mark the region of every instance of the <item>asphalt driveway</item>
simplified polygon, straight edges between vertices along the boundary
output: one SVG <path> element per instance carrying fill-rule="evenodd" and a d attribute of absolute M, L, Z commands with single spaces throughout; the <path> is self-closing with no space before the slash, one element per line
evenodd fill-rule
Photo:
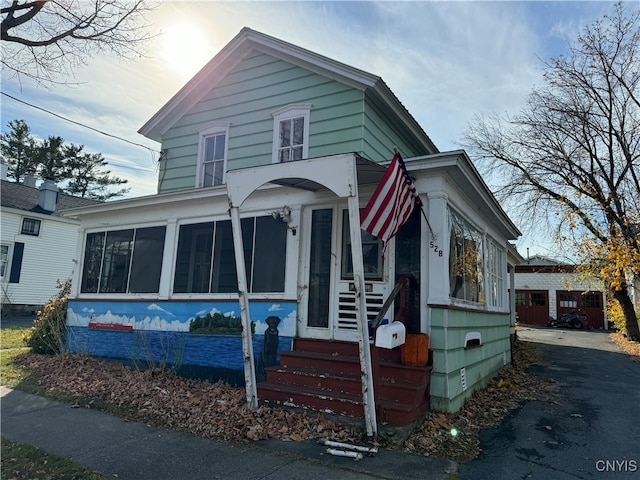
<path fill-rule="evenodd" d="M 532 367 L 531 373 L 554 381 L 557 387 L 555 397 L 548 401 L 528 401 L 508 417 L 496 428 L 483 430 L 480 435 L 480 445 L 482 452 L 478 458 L 459 467 L 459 480 L 524 479 L 564 480 L 587 479 L 640 479 L 640 363 L 634 362 L 611 341 L 607 332 L 566 330 L 541 328 L 520 328 L 517 335 L 521 340 L 539 343 L 545 365 Z"/>

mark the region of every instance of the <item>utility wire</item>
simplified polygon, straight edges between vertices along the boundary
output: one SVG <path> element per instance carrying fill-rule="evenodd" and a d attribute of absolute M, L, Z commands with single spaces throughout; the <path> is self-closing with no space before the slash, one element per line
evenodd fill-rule
<path fill-rule="evenodd" d="M 141 147 L 146 149 L 152 153 L 156 153 L 162 156 L 162 152 L 153 149 L 145 145 L 128 140 L 105 132 L 92 127 L 67 118 L 41 107 L 34 105 L 10 95 L 4 92 L 0 92 L 3 95 L 16 101 L 31 107 L 45 112 L 66 121 L 91 130 L 106 136 L 120 140 L 133 145 Z"/>

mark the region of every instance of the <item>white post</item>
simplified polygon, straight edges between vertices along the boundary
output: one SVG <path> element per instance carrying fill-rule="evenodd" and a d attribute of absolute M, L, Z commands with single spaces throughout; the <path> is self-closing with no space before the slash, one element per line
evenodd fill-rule
<path fill-rule="evenodd" d="M 359 333 L 358 337 L 364 412 L 367 436 L 377 435 L 376 407 L 375 403 L 371 357 L 366 309 L 363 257 L 362 249 L 359 207 L 357 193 L 348 197 L 350 232 L 355 291 L 356 320 L 359 326 Z"/>
<path fill-rule="evenodd" d="M 251 323 L 247 293 L 248 292 L 246 275 L 241 227 L 238 207 L 230 206 L 231 221 L 238 283 L 238 292 L 242 325 L 242 337 L 245 383 L 245 387 L 248 407 L 251 409 L 257 408 L 258 404 L 257 387 L 255 369 L 251 331 Z"/>

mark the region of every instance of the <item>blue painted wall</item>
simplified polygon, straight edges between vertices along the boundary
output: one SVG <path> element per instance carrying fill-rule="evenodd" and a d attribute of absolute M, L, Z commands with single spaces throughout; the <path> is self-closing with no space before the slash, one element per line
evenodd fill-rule
<path fill-rule="evenodd" d="M 150 366 L 174 366 L 184 370 L 194 367 L 210 378 L 215 377 L 215 369 L 226 372 L 221 378 L 227 378 L 229 371 L 238 371 L 236 378 L 241 378 L 244 366 L 241 335 L 206 335 L 189 333 L 189 323 L 197 317 L 217 313 L 227 316 L 239 316 L 240 307 L 238 301 L 192 302 L 178 301 L 156 302 L 118 302 L 70 300 L 68 305 L 66 346 L 69 352 L 132 362 L 143 362 Z M 253 302 L 249 308 L 251 319 L 255 324 L 255 333 L 252 337 L 255 363 L 259 375 L 263 366 L 279 362 L 279 356 L 267 358 L 262 356 L 267 328 L 266 319 L 274 316 L 279 318 L 277 344 L 277 352 L 290 351 L 295 333 L 296 302 Z M 131 327 L 129 331 L 89 328 L 90 322 Z"/>

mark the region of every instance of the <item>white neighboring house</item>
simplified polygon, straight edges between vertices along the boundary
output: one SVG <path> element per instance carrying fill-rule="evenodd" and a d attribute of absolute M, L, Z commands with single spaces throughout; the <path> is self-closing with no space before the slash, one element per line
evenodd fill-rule
<path fill-rule="evenodd" d="M 10 182 L 5 180 L 1 180 L 0 279 L 2 314 L 33 313 L 58 293 L 57 281 L 70 278 L 74 270 L 79 221 L 63 217 L 57 212 L 62 209 L 97 204 L 97 201 L 59 193 L 57 186 L 51 180 L 44 180 L 38 189 L 34 178 L 27 178 L 24 184 Z"/>

